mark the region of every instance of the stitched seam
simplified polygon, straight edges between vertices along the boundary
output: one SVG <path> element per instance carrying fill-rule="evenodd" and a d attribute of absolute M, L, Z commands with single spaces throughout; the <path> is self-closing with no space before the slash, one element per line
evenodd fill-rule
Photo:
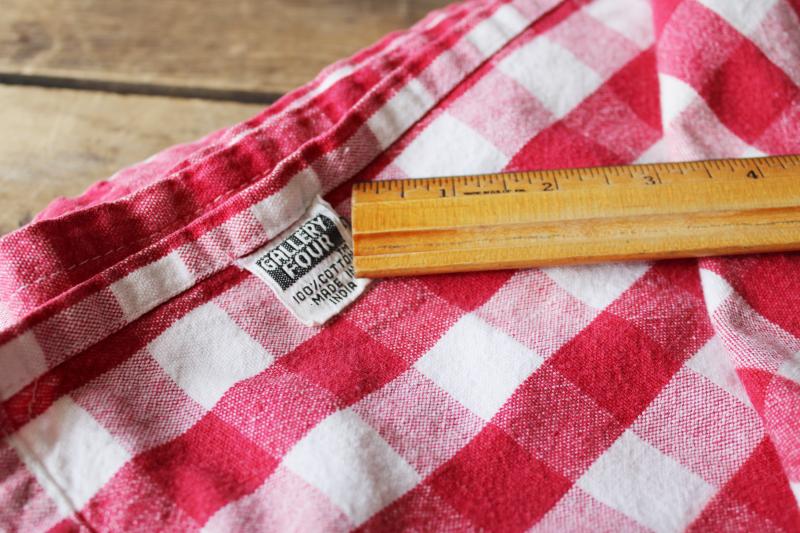
<path fill-rule="evenodd" d="M 64 504 L 72 511 L 71 516 L 76 517 L 77 521 L 92 531 L 96 531 L 76 507 L 59 480 L 45 467 L 43 462 L 38 455 L 34 453 L 26 440 L 20 436 L 16 436 L 17 432 L 13 430 L 13 426 L 8 420 L 8 416 L 4 408 L 0 408 L 0 434 L 9 444 L 13 441 L 17 446 L 10 446 L 20 462 L 28 469 L 28 467 L 16 447 L 22 448 L 32 462 L 35 467 L 48 479 L 58 492 L 57 496 L 61 499 Z M 36 474 L 29 469 L 30 474 L 35 478 Z M 35 401 L 32 399 L 29 407 Z"/>
<path fill-rule="evenodd" d="M 221 194 L 165 227 L 155 232 L 128 242 L 124 245 L 56 271 L 50 272 L 16 289 L 6 297 L 2 298 L 0 302 L 10 302 L 14 296 L 55 276 L 62 275 L 88 263 L 126 249 L 132 248 L 139 243 L 162 235 L 177 228 L 192 219 L 201 211 L 221 201 L 224 197 L 237 194 L 252 184 L 275 171 L 280 163 L 272 169 L 250 177 L 236 188 Z M 433 48 L 439 42 L 448 38 L 474 19 L 486 19 L 488 10 L 507 2 L 502 1 L 479 10 L 461 24 L 454 26 L 448 31 L 426 45 L 425 50 Z M 340 124 L 353 115 L 345 114 L 338 122 L 305 143 L 284 158 L 281 162 L 287 161 L 305 147 L 331 132 Z M 404 65 L 409 61 L 424 54 L 418 53 L 407 57 L 392 73 L 383 79 L 388 81 L 383 84 L 390 88 L 393 84 L 393 74 L 401 72 Z M 383 82 L 379 82 L 365 97 L 364 102 L 375 98 L 386 88 L 381 86 Z M 248 137 L 267 128 L 272 122 L 256 127 L 247 134 Z M 194 166 L 216 154 L 221 150 L 217 150 L 201 158 Z M 376 62 L 390 57 L 390 52 L 375 58 Z M 181 170 L 152 185 L 166 181 L 177 174 L 187 169 Z M 364 117 L 365 124 L 374 113 L 378 112 L 379 108 Z M 359 113 L 358 110 L 351 113 Z"/>
<path fill-rule="evenodd" d="M 221 194 L 179 219 L 156 231 L 129 242 L 124 245 L 84 260 L 80 262 L 44 275 L 15 290 L 10 296 L 17 294 L 18 292 L 52 276 L 65 273 L 79 266 L 121 250 L 132 247 L 136 243 L 158 236 L 168 231 L 192 218 L 204 209 L 213 205 L 219 201 L 225 196 L 235 194 L 272 171 L 268 170 L 254 176 L 247 178 L 235 188 Z M 154 186 L 168 181 L 212 158 L 230 146 L 229 139 L 216 147 L 209 147 L 210 151 L 196 161 L 191 163 L 189 167 L 171 171 L 162 179 L 149 185 Z M 231 138 L 240 137 L 240 141 L 248 138 L 267 129 L 287 114 L 298 108 L 292 106 L 297 102 L 292 102 L 283 110 L 277 114 L 266 119 L 264 123 L 236 134 Z M 371 58 L 362 64 L 354 73 L 370 65 L 386 61 L 395 48 Z M 323 136 L 334 129 L 347 115 L 343 115 L 341 120 L 313 138 L 309 142 Z M 324 80 L 315 80 L 308 91 L 313 91 Z M 373 91 L 382 84 L 379 81 L 365 97 L 374 97 Z M 285 161 L 303 148 L 304 144 L 284 158 Z M 406 41 L 416 34 L 409 33 L 399 40 Z M 447 37 L 454 29 L 442 35 Z M 341 79 L 351 78 L 351 74 Z M 407 60 L 415 56 L 407 56 Z M 141 189 L 131 194 L 145 190 Z M 426 48 L 431 46 L 430 42 Z M 402 67 L 397 67 L 395 71 Z"/>
<path fill-rule="evenodd" d="M 83 265 L 93 261 L 123 250 L 131 248 L 136 244 L 142 241 L 151 239 L 162 235 L 171 231 L 192 219 L 201 211 L 212 206 L 220 201 L 226 196 L 236 194 L 251 184 L 268 174 L 268 171 L 251 178 L 237 188 L 226 192 L 219 195 L 207 203 L 200 206 L 195 210 L 152 234 L 146 235 L 99 255 L 91 257 L 78 263 L 57 271 L 46 274 L 16 289 L 4 299 L 0 301 L 10 301 L 9 299 L 25 289 L 30 288 L 54 276 L 62 275 Z"/>

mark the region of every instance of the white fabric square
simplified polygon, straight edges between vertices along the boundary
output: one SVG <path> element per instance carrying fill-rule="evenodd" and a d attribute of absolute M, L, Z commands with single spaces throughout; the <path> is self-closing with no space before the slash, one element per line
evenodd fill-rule
<path fill-rule="evenodd" d="M 736 0 L 699 0 L 699 2 L 719 15 L 738 31 L 746 36 L 748 35 L 759 26 L 767 14 L 779 0 L 742 1 Z"/>
<path fill-rule="evenodd" d="M 440 115 L 419 134 L 403 151 L 393 163 L 411 177 L 430 177 L 474 174 L 500 171 L 507 163 L 509 158 L 490 142 L 464 123 L 445 112 Z"/>
<path fill-rule="evenodd" d="M 743 152 L 737 156 L 739 157 L 746 158 L 767 157 L 769 154 L 751 145 L 746 145 Z"/>
<path fill-rule="evenodd" d="M 750 405 L 750 400 L 737 374 L 730 355 L 718 336 L 715 335 L 691 358 L 686 362 L 686 366 L 697 373 L 703 376 L 747 405 Z"/>
<path fill-rule="evenodd" d="M 190 312 L 171 326 L 147 347 L 152 356 L 187 394 L 207 409 L 211 409 L 227 390 L 237 382 L 260 373 L 273 362 L 274 357 L 238 326 L 227 313 L 213 303 L 208 303 Z"/>
<path fill-rule="evenodd" d="M 378 433 L 349 408 L 332 414 L 314 428 L 288 452 L 284 459 L 283 464 L 322 492 L 342 510 L 357 526 L 420 482 L 418 473 L 380 437 Z"/>
<path fill-rule="evenodd" d="M 606 26 L 612 29 L 636 43 L 640 49 L 646 49 L 653 43 L 652 18 L 651 6 L 649 0 L 596 0 L 591 2 L 584 8 L 589 15 L 598 20 Z"/>
<path fill-rule="evenodd" d="M 367 122 L 368 126 L 378 140 L 382 149 L 386 149 L 390 145 L 404 132 L 419 119 L 434 105 L 435 101 L 433 97 L 417 79 L 412 79 L 389 99 L 382 108 L 377 111 Z"/>
<path fill-rule="evenodd" d="M 356 70 L 350 65 L 345 65 L 328 74 L 322 81 L 311 93 L 315 96 L 322 93 L 337 82 L 353 73 Z"/>
<path fill-rule="evenodd" d="M 436 343 L 432 349 L 415 363 L 416 368 L 466 407 L 486 420 L 490 420 L 520 384 L 542 364 L 542 358 L 509 336 L 472 314 L 466 314 Z"/>
<path fill-rule="evenodd" d="M 57 504 L 62 514 L 68 515 L 84 506 L 94 495 L 129 459 L 129 455 L 95 419 L 68 396 L 64 396 L 55 402 L 43 413 L 26 425 L 18 433 L 8 438 L 11 444 L 48 494 Z"/>
<path fill-rule="evenodd" d="M 13 324 L 16 314 L 11 311 L 6 303 L 0 301 L 0 330 L 5 329 Z"/>
<path fill-rule="evenodd" d="M 151 309 L 157 303 L 168 299 L 190 287 L 194 282 L 194 277 L 177 252 L 173 252 L 132 272 L 123 278 L 111 284 L 110 288 L 116 297 L 127 321 L 132 321 Z"/>
<path fill-rule="evenodd" d="M 604 454 L 599 457 L 577 482 L 579 487 L 606 505 L 621 512 L 657 532 L 667 532 L 682 531 L 702 510 L 716 490 L 698 476 L 642 440 L 631 431 L 625 431 Z"/>
<path fill-rule="evenodd" d="M 718 308 L 732 295 L 733 289 L 726 280 L 716 273 L 706 269 L 700 268 L 700 275 L 704 296 L 709 315 L 713 315 Z"/>
<path fill-rule="evenodd" d="M 527 26 L 529 22 L 512 6 L 507 4 L 500 8 L 489 18 L 479 23 L 465 35 L 465 39 L 472 43 L 480 52 L 485 59 L 494 53 L 511 38 Z"/>
<path fill-rule="evenodd" d="M 643 263 L 629 262 L 631 263 L 616 263 L 582 266 L 576 266 L 554 267 L 543 269 L 546 274 L 565 290 L 583 302 L 599 310 L 603 309 L 609 305 L 615 300 L 643 275 L 649 268 L 649 264 Z"/>
<path fill-rule="evenodd" d="M 41 348 L 35 338 L 34 333 L 30 330 L 0 346 L 0 402 L 8 399 L 36 378 L 46 372 L 47 366 L 45 358 Z"/>
<path fill-rule="evenodd" d="M 701 98 L 691 86 L 682 80 L 668 74 L 660 73 L 658 75 L 660 91 L 660 99 L 663 124 L 669 125 L 687 109 L 692 103 L 696 102 Z"/>
<path fill-rule="evenodd" d="M 307 209 L 311 203 L 321 190 L 321 185 L 317 175 L 310 166 L 293 176 L 278 194 L 273 194 L 248 209 L 261 224 L 269 238 L 274 237 L 293 224 Z"/>
<path fill-rule="evenodd" d="M 782 70 L 796 85 L 800 87 L 800 66 L 796 59 L 800 53 L 800 44 L 793 31 L 776 31 L 777 27 L 786 29 L 800 27 L 800 14 L 791 9 L 785 2 L 781 5 L 776 2 L 773 9 L 767 14 L 761 22 L 761 26 L 749 36 L 753 43 L 766 55 L 768 59 Z"/>
<path fill-rule="evenodd" d="M 568 50 L 545 37 L 540 37 L 510 54 L 497 65 L 500 71 L 517 81 L 537 98 L 558 118 L 564 117 L 602 84 L 602 77 L 582 62 Z"/>
<path fill-rule="evenodd" d="M 800 385 L 800 352 L 794 354 L 794 356 L 785 360 L 778 369 L 777 374 Z"/>
<path fill-rule="evenodd" d="M 633 163 L 636 164 L 641 164 L 661 162 L 668 160 L 670 152 L 668 139 L 662 136 L 660 139 L 651 145 L 648 149 L 641 153 Z"/>

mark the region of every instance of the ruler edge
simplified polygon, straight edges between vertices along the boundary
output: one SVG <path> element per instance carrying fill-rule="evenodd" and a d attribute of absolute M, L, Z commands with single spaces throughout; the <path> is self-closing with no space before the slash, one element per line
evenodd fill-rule
<path fill-rule="evenodd" d="M 800 154 L 783 154 L 779 155 L 756 156 L 743 158 L 724 158 L 704 159 L 688 161 L 677 161 L 642 163 L 635 163 L 627 165 L 610 165 L 526 170 L 493 172 L 470 174 L 458 174 L 442 176 L 380 180 L 364 180 L 353 183 L 352 188 L 351 202 L 355 200 L 355 192 L 366 193 L 370 191 L 360 190 L 359 187 L 384 184 L 405 183 L 420 183 L 433 182 L 437 180 L 444 180 L 522 175 L 544 175 L 562 173 L 577 173 L 583 171 L 590 173 L 618 169 L 643 169 L 661 166 L 673 166 L 678 167 L 688 165 L 702 166 L 708 164 L 738 163 L 764 161 L 780 161 L 784 159 L 789 161 L 796 165 L 800 166 Z"/>

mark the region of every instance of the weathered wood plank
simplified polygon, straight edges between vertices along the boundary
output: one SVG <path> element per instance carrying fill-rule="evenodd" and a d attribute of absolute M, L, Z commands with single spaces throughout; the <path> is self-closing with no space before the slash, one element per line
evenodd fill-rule
<path fill-rule="evenodd" d="M 49 76 L 55 85 L 64 86 L 64 80 L 83 80 L 92 88 L 102 88 L 102 82 L 145 87 L 164 87 L 163 93 L 187 94 L 187 90 L 197 89 L 196 95 L 231 92 L 233 98 L 249 93 L 253 100 L 263 101 L 294 88 L 311 79 L 321 68 L 370 44 L 391 30 L 407 27 L 432 9 L 447 4 L 447 0 L 408 0 L 387 2 L 380 0 L 221 0 L 200 3 L 183 0 L 150 0 L 133 2 L 120 0 L 4 0 L 0 25 L 0 71 L 7 81 L 32 76 L 44 84 Z M 170 86 L 184 91 L 170 91 Z"/>
<path fill-rule="evenodd" d="M 154 153 L 175 143 L 191 141 L 213 130 L 246 119 L 264 107 L 260 105 L 187 99 L 24 87 L 0 86 L 0 226 L 0 234 L 13 230 L 27 221 L 57 196 L 74 196 L 96 181 L 108 177 L 120 168 L 146 158 Z"/>

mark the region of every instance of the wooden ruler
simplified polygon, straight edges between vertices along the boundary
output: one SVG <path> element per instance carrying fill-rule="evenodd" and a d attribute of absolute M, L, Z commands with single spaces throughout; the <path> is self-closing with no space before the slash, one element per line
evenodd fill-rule
<path fill-rule="evenodd" d="M 757 158 L 522 172 L 455 177 L 355 183 L 351 200 L 356 274 L 364 278 L 640 259 L 654 259 L 779 251 L 800 250 L 800 155 Z"/>

